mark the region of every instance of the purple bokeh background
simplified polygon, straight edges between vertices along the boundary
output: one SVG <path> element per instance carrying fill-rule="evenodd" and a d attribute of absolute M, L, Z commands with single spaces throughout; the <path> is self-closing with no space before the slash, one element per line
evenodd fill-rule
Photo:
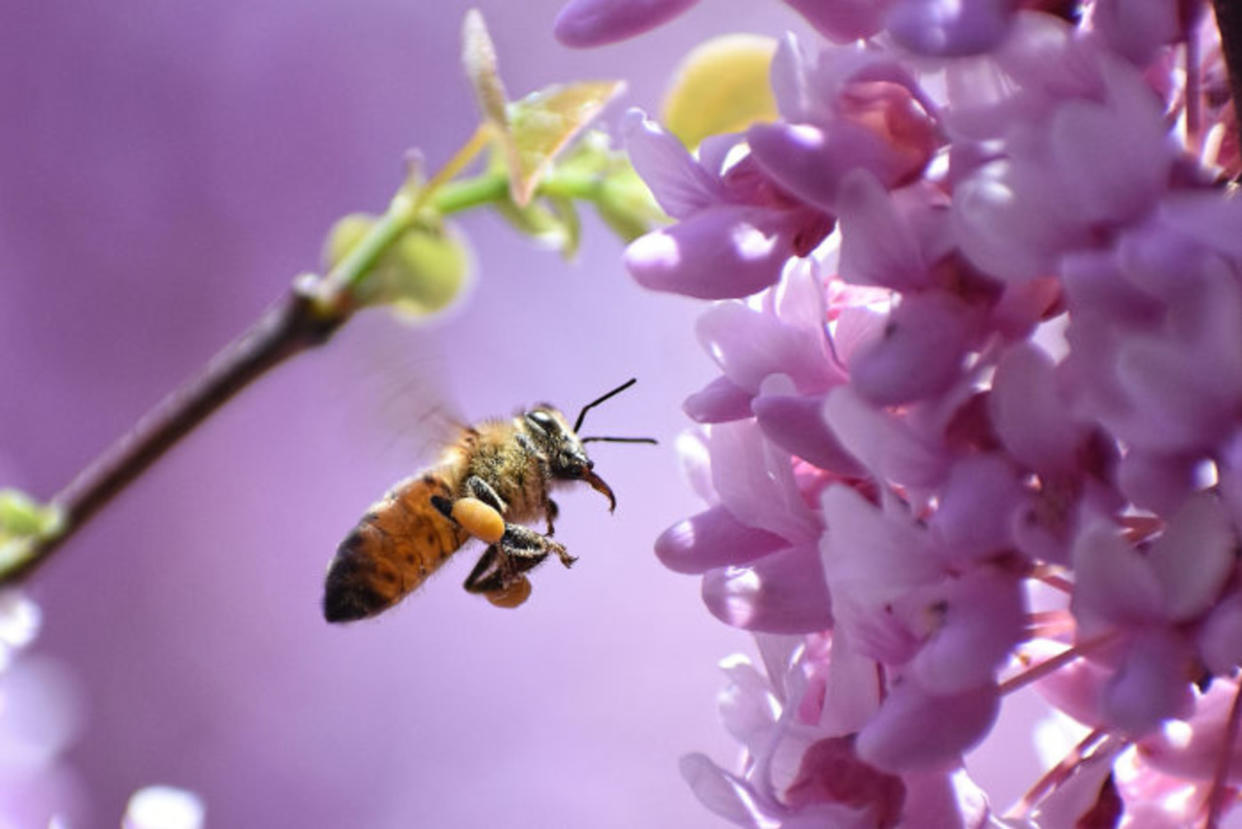
<path fill-rule="evenodd" d="M 718 826 L 676 774 L 677 756 L 698 748 L 726 763 L 736 749 L 718 723 L 712 701 L 723 682 L 713 661 L 750 644 L 701 609 L 697 581 L 663 571 L 649 549 L 656 532 L 698 507 L 679 477 L 672 441 L 684 422 L 678 401 L 712 374 L 691 335 L 697 304 L 645 294 L 620 270 L 618 243 L 589 219 L 583 253 L 572 268 L 521 240 L 490 214 L 464 220 L 476 248 L 479 284 L 459 314 L 425 329 L 406 329 L 378 311 L 354 319 L 329 347 L 276 370 L 182 444 L 72 542 L 30 585 L 47 618 L 35 654 L 64 660 L 79 687 L 85 725 L 65 758 L 79 795 L 60 804 L 74 826 L 114 825 L 134 788 L 166 782 L 201 794 L 212 826 Z M 0 371 L 0 480 L 45 498 L 258 315 L 298 271 L 314 268 L 325 230 L 344 211 L 381 208 L 398 182 L 403 150 L 417 144 L 433 164 L 446 158 L 474 127 L 473 104 L 456 62 L 462 4 L 343 0 L 97 3 L 73 1 L 6 6 L 0 41 Z M 537 572 L 533 600 L 518 612 L 499 611 L 459 589 L 471 556 L 463 555 L 412 600 L 380 620 L 337 629 L 320 619 L 321 574 L 335 546 L 370 501 L 419 462 L 417 419 L 444 396 L 476 419 L 545 398 L 571 409 L 633 374 L 641 384 L 592 416 L 592 430 L 659 436 L 661 448 L 601 446 L 593 453 L 620 500 L 612 518 L 596 493 L 565 494 L 557 534 L 582 559 L 571 574 L 551 563 Z M 559 2 L 497 3 L 480 3 L 494 33 L 507 85 L 515 95 L 566 78 L 624 75 L 632 84 L 624 103 L 653 108 L 675 59 L 706 34 L 745 30 L 775 34 L 801 24 L 781 6 L 717 0 L 640 41 L 578 54 L 556 45 L 548 32 Z"/>

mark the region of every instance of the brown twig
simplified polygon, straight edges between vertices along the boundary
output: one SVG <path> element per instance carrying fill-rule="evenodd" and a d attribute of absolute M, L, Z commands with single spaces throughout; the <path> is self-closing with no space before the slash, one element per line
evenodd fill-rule
<path fill-rule="evenodd" d="M 8 564 L 0 574 L 0 585 L 22 581 L 114 497 L 187 434 L 259 376 L 296 354 L 322 343 L 347 319 L 347 312 L 328 312 L 295 289 L 269 311 L 249 330 L 214 358 L 199 376 L 161 401 L 130 433 L 115 443 L 51 500 L 61 519 L 55 533 L 31 545 L 20 558 Z"/>
<path fill-rule="evenodd" d="M 1242 123 L 1242 4 L 1235 0 L 1213 0 L 1213 7 L 1222 45 L 1222 50 L 1228 72 L 1231 94 L 1234 106 L 1235 117 L 1239 117 L 1239 123 Z"/>

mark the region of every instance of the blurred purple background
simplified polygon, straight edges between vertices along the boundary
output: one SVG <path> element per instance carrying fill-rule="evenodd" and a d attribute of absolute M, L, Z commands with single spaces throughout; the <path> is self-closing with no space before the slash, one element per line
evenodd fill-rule
<path fill-rule="evenodd" d="M 677 775 L 677 757 L 698 748 L 725 762 L 737 750 L 717 721 L 713 699 L 723 683 L 714 661 L 750 644 L 701 609 L 697 581 L 662 570 L 649 549 L 656 533 L 698 506 L 680 479 L 672 441 L 684 424 L 679 400 L 712 375 L 691 334 L 697 304 L 642 293 L 618 266 L 619 243 L 588 219 L 584 251 L 573 267 L 519 239 L 490 214 L 464 221 L 477 252 L 477 290 L 457 315 L 424 329 L 406 329 L 378 311 L 354 319 L 329 347 L 276 370 L 186 441 L 68 545 L 30 586 L 47 619 L 31 658 L 62 660 L 78 690 L 83 717 L 54 786 L 31 784 L 23 818 L 46 826 L 48 800 L 75 826 L 115 825 L 132 790 L 157 782 L 188 788 L 205 798 L 210 826 L 717 826 Z M 474 127 L 473 102 L 456 63 L 462 4 L 373 1 L 68 2 L 6 4 L 0 34 L 0 288 L 0 480 L 45 498 L 257 316 L 298 271 L 315 268 L 323 234 L 346 211 L 381 209 L 400 179 L 402 151 L 416 144 L 433 164 L 444 160 Z M 592 415 L 592 431 L 659 436 L 660 448 L 600 445 L 592 454 L 620 498 L 615 517 L 591 491 L 564 495 L 558 534 L 582 560 L 571 574 L 552 563 L 538 571 L 532 601 L 518 612 L 498 611 L 459 587 L 472 562 L 466 553 L 402 607 L 372 622 L 332 628 L 319 615 L 322 572 L 336 545 L 370 501 L 419 463 L 416 419 L 445 392 L 473 419 L 547 398 L 570 410 L 633 374 L 641 384 Z M 654 106 L 674 61 L 703 36 L 732 30 L 777 33 L 800 24 L 782 5 L 715 0 L 642 41 L 578 54 L 561 48 L 548 34 L 559 2 L 482 2 L 512 94 L 563 79 L 622 75 L 632 82 L 624 105 Z"/>

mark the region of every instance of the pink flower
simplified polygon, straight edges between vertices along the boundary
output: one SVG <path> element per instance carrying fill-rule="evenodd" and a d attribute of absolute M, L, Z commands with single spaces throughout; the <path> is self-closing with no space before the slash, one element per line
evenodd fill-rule
<path fill-rule="evenodd" d="M 735 142 L 727 139 L 704 144 L 699 161 L 692 157 L 678 141 L 637 111 L 629 112 L 623 130 L 631 160 L 651 188 L 664 211 L 680 221 L 671 227 L 649 233 L 630 244 L 624 262 L 639 283 L 649 288 L 711 299 L 747 296 L 776 282 L 786 261 L 814 249 L 832 227 L 833 219 L 815 207 L 802 204 L 763 174 L 748 157 L 726 168 L 726 154 Z"/>
<path fill-rule="evenodd" d="M 972 0 L 968 3 L 926 2 L 919 0 L 784 0 L 822 34 L 835 42 L 844 42 L 874 36 L 889 25 L 893 34 L 907 49 L 933 55 L 973 54 L 990 48 L 1006 33 L 1013 5 L 1005 0 Z M 554 26 L 555 36 L 568 47 L 591 47 L 630 38 L 663 24 L 696 4 L 697 0 L 570 0 L 557 17 Z"/>
<path fill-rule="evenodd" d="M 656 552 L 674 570 L 703 574 L 704 604 L 723 621 L 758 632 L 766 673 L 734 667 L 725 720 L 748 751 L 737 774 L 693 754 L 682 769 L 707 807 L 742 825 L 894 826 L 917 814 L 923 825 L 981 825 L 988 806 L 959 769 L 963 758 L 994 726 L 1003 696 L 1033 682 L 1050 704 L 1093 729 L 1011 812 L 1016 826 L 1156 825 L 1219 817 L 1242 764 L 1235 678 L 1242 659 L 1242 323 L 1242 203 L 1224 194 L 1222 169 L 1237 167 L 1238 147 L 1215 138 L 1233 125 L 1224 107 L 1197 99 L 1202 88 L 1226 89 L 1220 53 L 1192 4 L 1102 2 L 1055 17 L 1000 0 L 791 3 L 831 38 L 865 42 L 806 51 L 788 37 L 773 60 L 772 82 L 783 120 L 703 142 L 698 160 L 638 115 L 626 125 L 633 161 L 677 224 L 631 245 L 625 260 L 640 285 L 724 301 L 704 311 L 698 340 L 722 372 L 684 405 L 705 430 L 700 488 L 710 507 L 662 534 Z M 1203 64 L 1179 76 L 1182 45 L 1202 46 Z M 1192 794 L 1203 807 L 1172 806 Z"/>
<path fill-rule="evenodd" d="M 660 25 L 693 6 L 698 0 L 571 0 L 561 11 L 554 24 L 554 34 L 565 45 L 582 48 L 600 45 L 635 36 Z"/>

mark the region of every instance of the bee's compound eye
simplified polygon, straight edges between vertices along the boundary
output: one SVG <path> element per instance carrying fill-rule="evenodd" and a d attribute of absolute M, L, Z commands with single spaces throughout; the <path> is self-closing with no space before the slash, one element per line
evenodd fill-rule
<path fill-rule="evenodd" d="M 546 433 L 552 433 L 555 429 L 556 424 L 553 418 L 548 412 L 541 410 L 534 410 L 526 415 L 527 419 Z"/>

